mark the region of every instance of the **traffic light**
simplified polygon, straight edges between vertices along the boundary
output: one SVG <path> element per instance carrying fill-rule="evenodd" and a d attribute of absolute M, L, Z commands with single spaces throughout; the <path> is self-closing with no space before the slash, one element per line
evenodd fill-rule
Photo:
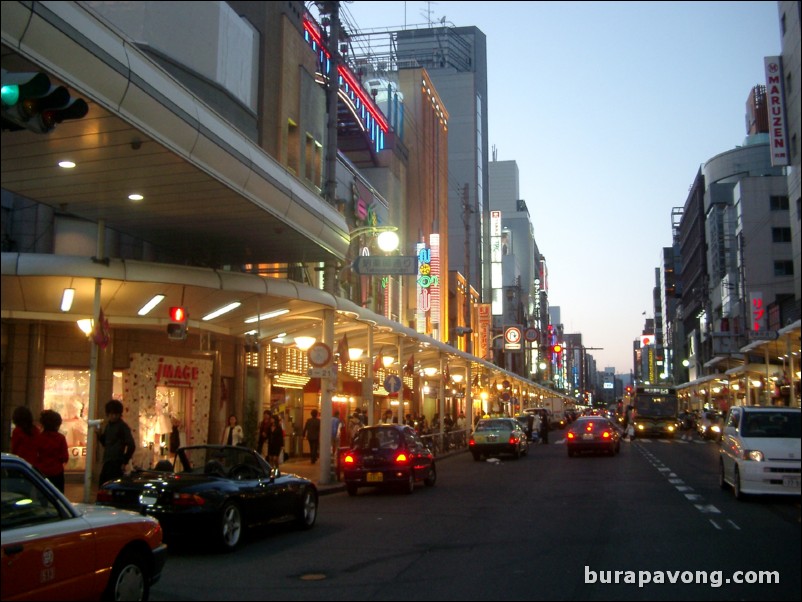
<path fill-rule="evenodd" d="M 67 119 L 80 119 L 88 113 L 88 104 L 81 98 L 71 98 L 69 91 L 64 86 L 52 86 L 48 76 L 42 72 L 12 73 L 2 70 L 2 89 L 0 95 L 2 103 L 2 129 L 9 131 L 29 130 L 36 133 L 47 133 L 53 130 L 57 124 Z"/>
<path fill-rule="evenodd" d="M 184 307 L 175 306 L 170 308 L 169 313 L 170 322 L 167 327 L 168 338 L 172 340 L 185 340 L 187 335 L 187 329 L 188 313 Z"/>
<path fill-rule="evenodd" d="M 552 353 L 557 355 L 561 353 L 563 349 L 562 345 L 560 344 L 553 344 L 551 348 Z"/>

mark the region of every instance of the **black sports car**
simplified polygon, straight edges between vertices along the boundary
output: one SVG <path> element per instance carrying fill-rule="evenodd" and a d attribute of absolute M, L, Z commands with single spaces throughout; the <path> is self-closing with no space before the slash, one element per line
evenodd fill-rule
<path fill-rule="evenodd" d="M 302 529 L 309 529 L 315 525 L 318 506 L 318 490 L 312 481 L 293 474 L 282 474 L 251 449 L 217 444 L 179 448 L 175 468 L 168 462 L 160 462 L 156 469 L 135 472 L 128 476 L 106 483 L 99 488 L 96 499 L 99 504 L 125 509 L 139 510 L 158 519 L 169 542 L 170 536 L 203 534 L 226 550 L 232 550 L 240 543 L 244 529 L 270 523 L 292 520 Z"/>

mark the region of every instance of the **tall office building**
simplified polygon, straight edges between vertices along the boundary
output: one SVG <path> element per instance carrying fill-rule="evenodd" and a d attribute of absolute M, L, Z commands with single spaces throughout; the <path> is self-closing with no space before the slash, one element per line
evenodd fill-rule
<path fill-rule="evenodd" d="M 449 201 L 448 218 L 449 268 L 463 273 L 487 303 L 490 295 L 489 244 L 488 146 L 487 67 L 486 40 L 484 33 L 476 27 L 443 26 L 392 31 L 351 32 L 351 40 L 359 40 L 354 45 L 354 64 L 369 64 L 381 72 L 424 66 L 448 112 L 448 191 Z"/>

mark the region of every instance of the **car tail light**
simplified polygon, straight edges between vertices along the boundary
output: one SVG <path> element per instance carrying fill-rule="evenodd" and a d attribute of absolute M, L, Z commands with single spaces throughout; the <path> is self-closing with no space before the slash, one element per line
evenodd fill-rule
<path fill-rule="evenodd" d="M 172 501 L 174 506 L 181 506 L 185 507 L 206 505 L 206 500 L 197 494 L 181 493 L 175 493 Z"/>
<path fill-rule="evenodd" d="M 602 434 L 602 438 L 607 439 L 608 439 L 611 437 L 611 433 L 608 431 L 604 431 Z"/>
<path fill-rule="evenodd" d="M 587 427 L 586 426 L 586 431 L 588 432 L 592 432 L 593 428 L 593 423 L 589 423 Z"/>
<path fill-rule="evenodd" d="M 396 456 L 395 461 L 397 464 L 401 464 L 409 462 L 409 458 L 405 453 L 401 452 Z"/>
<path fill-rule="evenodd" d="M 513 444 L 517 444 L 519 441 L 519 437 L 515 435 L 511 435 L 509 439 L 509 443 L 515 445 Z"/>
<path fill-rule="evenodd" d="M 96 495 L 96 501 L 99 503 L 111 503 L 113 500 L 113 496 L 111 490 L 99 489 Z"/>
<path fill-rule="evenodd" d="M 567 440 L 571 440 L 575 439 L 575 435 L 573 431 L 569 431 L 566 436 Z"/>
<path fill-rule="evenodd" d="M 475 446 L 475 440 L 473 435 L 471 435 L 469 439 L 468 445 L 471 446 Z"/>
<path fill-rule="evenodd" d="M 346 464 L 354 464 L 356 460 L 354 455 L 350 453 L 346 453 L 342 461 Z"/>

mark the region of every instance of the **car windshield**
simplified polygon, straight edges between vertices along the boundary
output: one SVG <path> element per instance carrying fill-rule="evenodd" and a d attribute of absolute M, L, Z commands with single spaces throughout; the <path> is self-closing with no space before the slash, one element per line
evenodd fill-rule
<path fill-rule="evenodd" d="M 395 429 L 361 429 L 355 436 L 352 447 L 355 449 L 365 450 L 378 449 L 398 449 L 401 443 L 401 434 Z"/>
<path fill-rule="evenodd" d="M 176 472 L 189 472 L 197 474 L 206 474 L 226 477 L 233 466 L 247 465 L 258 469 L 262 469 L 258 457 L 250 450 L 245 448 L 218 446 L 200 446 L 180 448 L 177 455 Z"/>
<path fill-rule="evenodd" d="M 509 420 L 494 420 L 482 420 L 477 424 L 476 431 L 504 430 L 512 430 L 512 426 Z"/>
<path fill-rule="evenodd" d="M 802 412 L 777 410 L 775 411 L 745 412 L 744 417 L 742 437 L 787 438 L 800 438 L 802 434 L 801 420 Z"/>

